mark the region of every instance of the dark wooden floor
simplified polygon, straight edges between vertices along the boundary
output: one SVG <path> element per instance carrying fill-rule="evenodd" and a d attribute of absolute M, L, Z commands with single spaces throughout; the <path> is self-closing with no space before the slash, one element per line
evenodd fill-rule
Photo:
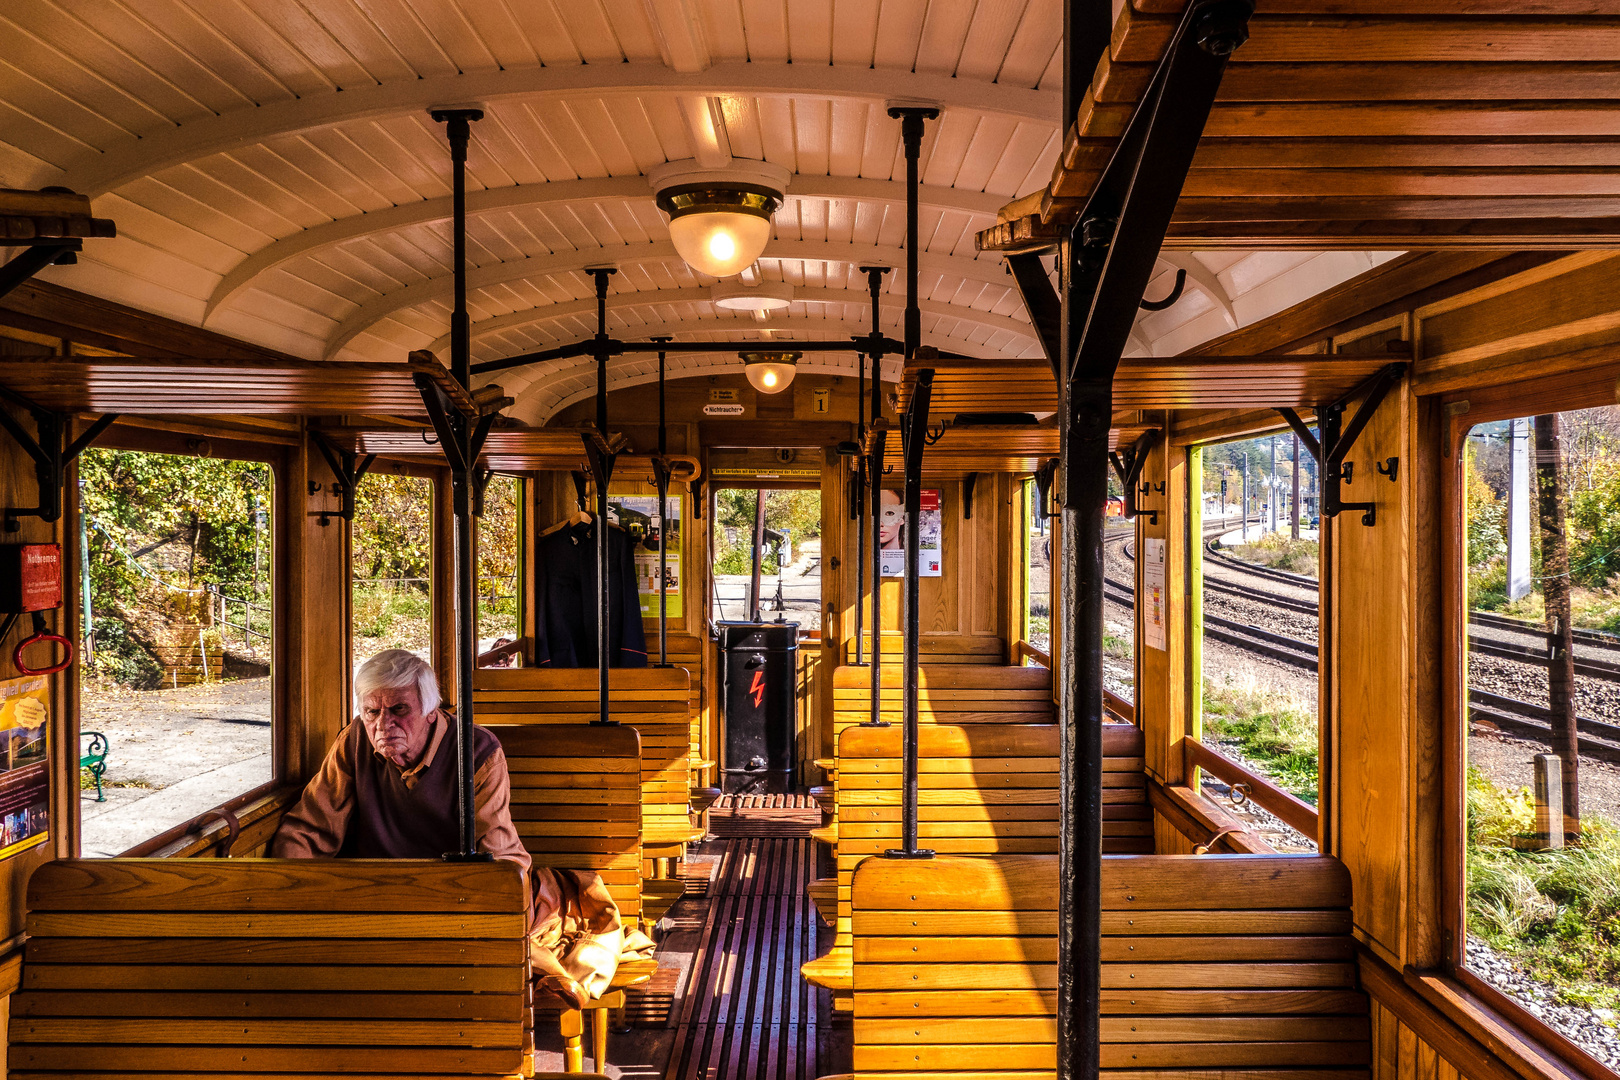
<path fill-rule="evenodd" d="M 631 1030 L 610 1035 L 607 1074 L 637 1080 L 813 1080 L 820 1075 L 850 1071 L 848 1022 L 833 1026 L 828 993 L 806 985 L 799 974 L 799 965 L 830 948 L 832 933 L 820 925 L 804 886 L 817 875 L 817 844 L 806 835 L 820 818 L 804 796 L 726 798 L 711 811 L 711 839 L 695 847 L 687 861 L 688 892 L 665 921 L 658 949 L 661 972 L 646 988 L 631 993 Z M 561 1069 L 561 1046 L 554 1022 L 541 1018 L 536 1069 Z"/>

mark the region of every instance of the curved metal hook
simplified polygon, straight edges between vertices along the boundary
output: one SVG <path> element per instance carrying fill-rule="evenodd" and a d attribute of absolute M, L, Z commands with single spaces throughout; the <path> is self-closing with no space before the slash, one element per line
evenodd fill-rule
<path fill-rule="evenodd" d="M 1168 308 L 1178 301 L 1183 293 L 1187 277 L 1186 269 L 1178 268 L 1172 290 L 1168 296 L 1158 301 L 1150 301 L 1144 298 L 1139 304 L 1142 309 L 1150 311 L 1160 311 Z"/>
<path fill-rule="evenodd" d="M 942 438 L 947 426 L 943 422 L 935 427 L 926 427 L 924 434 L 924 444 L 930 446 L 935 444 Z"/>

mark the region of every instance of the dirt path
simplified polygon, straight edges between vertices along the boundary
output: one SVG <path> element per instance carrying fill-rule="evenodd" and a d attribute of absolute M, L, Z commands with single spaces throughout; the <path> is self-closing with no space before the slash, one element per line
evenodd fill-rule
<path fill-rule="evenodd" d="M 86 686 L 82 694 L 81 731 L 105 733 L 109 743 L 104 801 L 97 803 L 94 788 L 81 792 L 82 855 L 113 856 L 138 843 L 273 778 L 270 679 L 260 678 L 166 690 L 140 691 Z"/>

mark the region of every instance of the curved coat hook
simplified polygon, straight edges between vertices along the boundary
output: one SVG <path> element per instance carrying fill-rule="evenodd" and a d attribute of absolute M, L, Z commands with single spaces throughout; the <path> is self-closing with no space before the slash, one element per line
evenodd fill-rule
<path fill-rule="evenodd" d="M 1172 290 L 1168 296 L 1163 299 L 1155 301 L 1150 301 L 1144 298 L 1139 304 L 1142 309 L 1150 311 L 1158 311 L 1166 309 L 1171 306 L 1180 299 L 1183 293 L 1187 277 L 1187 271 L 1183 268 L 1178 268 Z"/>

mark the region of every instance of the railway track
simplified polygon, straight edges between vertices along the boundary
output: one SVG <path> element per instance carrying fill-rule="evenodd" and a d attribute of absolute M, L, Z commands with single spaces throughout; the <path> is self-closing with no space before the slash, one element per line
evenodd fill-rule
<path fill-rule="evenodd" d="M 1317 643 L 1207 613 L 1202 617 L 1205 637 L 1305 671 L 1318 671 Z M 1551 715 L 1547 707 L 1481 689 L 1470 689 L 1470 721 L 1549 745 L 1552 736 Z M 1620 763 L 1620 726 L 1589 716 L 1577 716 L 1577 735 L 1581 752 L 1598 759 Z M 1260 590 L 1242 588 L 1205 578 L 1204 588 L 1305 613 L 1316 613 L 1314 603 Z M 1469 645 L 1472 652 L 1545 668 L 1549 660 L 1530 646 L 1517 646 L 1472 638 Z M 1620 665 L 1576 657 L 1576 674 L 1620 682 Z M 1470 624 L 1514 631 L 1535 631 L 1533 624 L 1483 612 L 1472 612 Z M 1265 568 L 1254 568 L 1226 556 L 1219 559 L 1245 572 L 1266 571 L 1253 576 L 1268 577 L 1304 587 L 1316 588 L 1315 580 Z M 1132 585 L 1105 577 L 1105 598 L 1125 606 L 1134 605 Z M 1585 643 L 1616 647 L 1614 636 L 1589 631 L 1577 638 Z M 1134 557 L 1127 544 L 1123 554 Z"/>

